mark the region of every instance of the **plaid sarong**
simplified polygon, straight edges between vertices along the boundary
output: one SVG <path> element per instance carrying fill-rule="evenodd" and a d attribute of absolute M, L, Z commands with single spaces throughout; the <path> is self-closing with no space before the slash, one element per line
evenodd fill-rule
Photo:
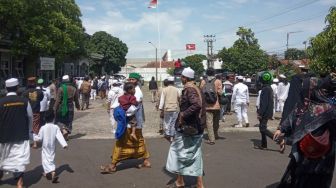
<path fill-rule="evenodd" d="M 40 123 L 40 119 L 41 121 L 40 117 L 40 113 L 34 113 L 33 116 L 33 132 L 36 134 L 38 134 L 41 126 Z"/>

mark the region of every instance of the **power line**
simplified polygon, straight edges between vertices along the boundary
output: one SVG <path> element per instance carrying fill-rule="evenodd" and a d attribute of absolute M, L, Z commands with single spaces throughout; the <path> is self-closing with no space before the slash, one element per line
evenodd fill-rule
<path fill-rule="evenodd" d="M 262 30 L 255 32 L 255 34 L 264 32 L 269 31 L 276 29 L 282 28 L 285 27 L 299 23 L 308 21 L 318 18 L 323 15 L 325 14 L 319 14 L 319 15 L 305 19 L 301 19 L 291 23 L 283 25 L 270 28 Z"/>
<path fill-rule="evenodd" d="M 260 23 L 273 18 L 283 15 L 297 9 L 299 9 L 314 3 L 318 1 L 321 1 L 319 0 L 314 0 L 307 2 L 303 4 L 298 4 L 292 8 L 288 9 L 283 11 L 262 19 L 260 21 L 250 22 L 242 25 L 245 26 L 250 26 L 255 24 Z M 219 34 L 224 33 L 228 31 L 232 31 L 231 30 L 235 29 L 241 25 L 238 25 L 229 29 L 225 30 L 215 33 L 215 34 Z"/>

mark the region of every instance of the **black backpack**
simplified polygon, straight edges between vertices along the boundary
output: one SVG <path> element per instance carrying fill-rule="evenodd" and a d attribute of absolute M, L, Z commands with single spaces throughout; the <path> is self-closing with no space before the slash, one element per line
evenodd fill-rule
<path fill-rule="evenodd" d="M 205 80 L 205 84 L 202 90 L 203 95 L 204 93 L 205 102 L 208 104 L 215 104 L 217 100 L 217 94 L 214 82 L 215 82 L 216 79 L 215 78 L 211 80 Z"/>

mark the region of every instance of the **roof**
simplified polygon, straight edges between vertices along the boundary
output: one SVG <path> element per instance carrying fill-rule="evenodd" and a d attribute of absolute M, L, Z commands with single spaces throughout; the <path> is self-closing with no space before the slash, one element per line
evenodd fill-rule
<path fill-rule="evenodd" d="M 154 67 L 160 68 L 160 63 L 158 60 L 157 64 L 154 60 L 154 62 L 150 62 L 146 65 L 141 67 L 144 68 L 156 68 Z M 161 68 L 174 68 L 174 62 L 172 61 L 168 61 L 166 62 L 162 61 L 161 64 Z"/>
<path fill-rule="evenodd" d="M 310 60 L 309 59 L 295 60 L 290 60 L 282 59 L 284 60 L 280 60 L 280 62 L 282 65 L 286 65 L 291 64 L 297 67 L 300 67 L 298 66 L 302 65 L 306 67 L 309 67 Z"/>

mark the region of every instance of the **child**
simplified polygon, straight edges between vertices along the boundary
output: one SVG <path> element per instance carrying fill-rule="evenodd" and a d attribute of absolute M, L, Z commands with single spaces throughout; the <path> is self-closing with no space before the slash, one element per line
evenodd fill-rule
<path fill-rule="evenodd" d="M 132 131 L 131 133 L 131 137 L 136 140 L 137 138 L 135 133 L 136 127 L 136 120 L 135 113 L 137 109 L 136 107 L 138 104 L 137 100 L 136 102 L 136 97 L 134 96 L 135 92 L 135 87 L 133 83 L 128 83 L 130 82 L 126 83 L 125 82 L 124 89 L 124 95 L 123 95 L 118 98 L 120 106 L 125 110 L 127 118 L 128 123 L 131 127 Z"/>
<path fill-rule="evenodd" d="M 56 138 L 65 150 L 68 146 L 61 132 L 59 127 L 57 125 L 53 124 L 54 118 L 54 114 L 52 111 L 48 111 L 45 117 L 46 123 L 39 131 L 38 135 L 34 135 L 34 141 L 42 141 L 42 164 L 44 171 L 43 175 L 49 180 L 51 179 L 53 183 L 57 183 L 58 177 L 56 176 L 55 169 L 55 164 L 54 157 L 55 159 L 56 140 Z"/>

